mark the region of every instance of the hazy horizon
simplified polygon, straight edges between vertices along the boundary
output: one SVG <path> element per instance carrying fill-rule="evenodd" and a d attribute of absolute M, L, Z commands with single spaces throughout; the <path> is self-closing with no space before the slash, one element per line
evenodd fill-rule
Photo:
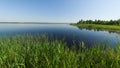
<path fill-rule="evenodd" d="M 94 20 L 97 19 L 108 20 L 112 19 L 115 20 L 120 18 L 120 4 L 120 0 L 0 0 L 0 10 L 1 8 L 0 15 L 0 22 L 41 22 L 60 23 L 74 23 L 80 20 L 81 19 L 87 20 L 88 19 Z"/>

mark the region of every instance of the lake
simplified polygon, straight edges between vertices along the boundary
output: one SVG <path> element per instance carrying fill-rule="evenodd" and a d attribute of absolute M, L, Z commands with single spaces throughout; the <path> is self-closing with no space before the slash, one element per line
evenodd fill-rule
<path fill-rule="evenodd" d="M 48 36 L 52 36 L 51 35 L 55 37 L 56 38 L 60 39 L 64 39 L 70 47 L 72 44 L 73 46 L 72 42 L 76 43 L 74 44 L 79 44 L 79 42 L 83 42 L 82 41 L 89 46 L 91 46 L 91 45 L 99 42 L 100 43 L 108 42 L 106 43 L 113 46 L 116 44 L 120 41 L 120 32 L 118 31 L 111 31 L 105 30 L 89 29 L 84 28 L 68 25 L 70 24 L 0 24 L 0 34 L 1 36 L 6 35 L 13 36 L 11 35 L 22 34 L 28 33 L 33 35 L 34 34 L 47 34 Z"/>

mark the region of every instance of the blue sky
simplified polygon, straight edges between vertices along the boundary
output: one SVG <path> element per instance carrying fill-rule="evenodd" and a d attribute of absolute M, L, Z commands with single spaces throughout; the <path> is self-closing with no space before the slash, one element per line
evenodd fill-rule
<path fill-rule="evenodd" d="M 113 19 L 119 19 L 120 17 L 120 0 L 0 0 L 0 21 L 21 22 L 66 22 L 70 23 L 72 22 L 76 22 L 81 19 L 93 19 L 91 20 L 98 19 L 106 20 Z"/>

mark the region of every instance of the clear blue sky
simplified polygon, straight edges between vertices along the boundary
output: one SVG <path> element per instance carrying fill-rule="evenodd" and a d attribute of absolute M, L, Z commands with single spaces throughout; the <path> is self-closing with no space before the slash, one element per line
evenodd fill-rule
<path fill-rule="evenodd" d="M 9 21 L 26 22 L 33 22 L 31 21 L 40 22 L 76 22 L 81 19 L 101 19 L 105 20 L 114 19 L 119 19 L 120 17 L 120 0 L 0 0 L 0 21 Z"/>

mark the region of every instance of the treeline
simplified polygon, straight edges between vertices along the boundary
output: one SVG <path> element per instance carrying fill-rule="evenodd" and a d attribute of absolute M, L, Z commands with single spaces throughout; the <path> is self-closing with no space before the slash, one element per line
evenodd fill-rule
<path fill-rule="evenodd" d="M 108 25 L 120 25 L 120 19 L 116 20 L 108 20 L 110 21 L 102 20 L 81 20 L 78 22 L 76 23 L 79 24 L 95 24 Z"/>

